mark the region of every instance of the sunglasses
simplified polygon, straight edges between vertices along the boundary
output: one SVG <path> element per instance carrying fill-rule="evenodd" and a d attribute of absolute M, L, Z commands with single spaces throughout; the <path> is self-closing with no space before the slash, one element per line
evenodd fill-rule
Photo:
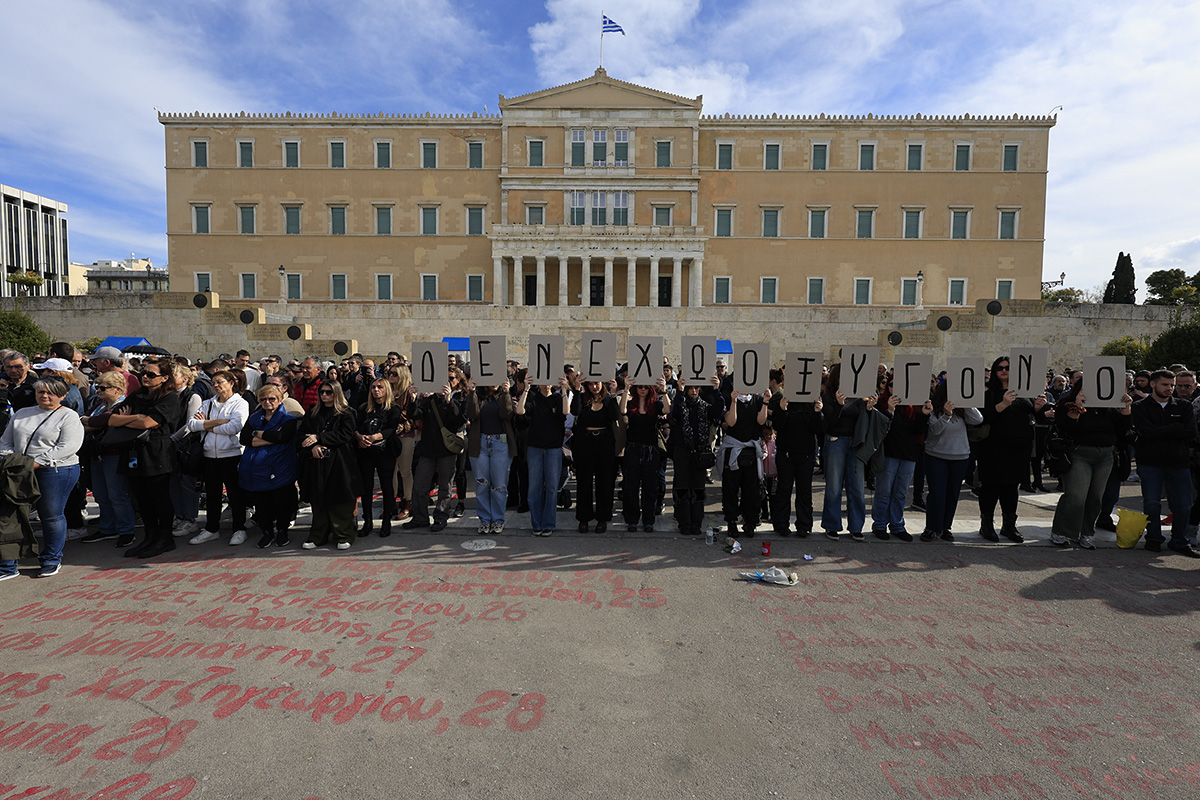
<path fill-rule="evenodd" d="M 998 371 L 1009 371 L 1009 366 L 1005 365 L 1001 366 L 999 366 L 995 369 Z"/>
<path fill-rule="evenodd" d="M 320 390 L 318 394 L 322 396 L 333 396 L 335 391 L 330 390 Z"/>

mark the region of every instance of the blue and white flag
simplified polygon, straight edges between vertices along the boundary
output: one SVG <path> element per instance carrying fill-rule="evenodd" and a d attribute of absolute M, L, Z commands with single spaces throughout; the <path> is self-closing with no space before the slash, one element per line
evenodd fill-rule
<path fill-rule="evenodd" d="M 605 15 L 602 15 L 602 33 L 609 33 L 618 32 L 625 36 L 623 28 Z"/>

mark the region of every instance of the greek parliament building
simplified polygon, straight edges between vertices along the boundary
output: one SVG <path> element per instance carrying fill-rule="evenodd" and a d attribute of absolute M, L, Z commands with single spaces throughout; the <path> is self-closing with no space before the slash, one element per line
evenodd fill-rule
<path fill-rule="evenodd" d="M 499 115 L 160 113 L 165 128 L 169 253 L 173 290 L 213 291 L 228 300 L 590 306 L 814 305 L 851 306 L 971 306 L 978 298 L 1040 299 L 1048 140 L 1054 117 L 704 116 L 701 97 L 687 98 L 613 79 L 602 68 L 584 80 L 512 98 L 499 97 Z"/>

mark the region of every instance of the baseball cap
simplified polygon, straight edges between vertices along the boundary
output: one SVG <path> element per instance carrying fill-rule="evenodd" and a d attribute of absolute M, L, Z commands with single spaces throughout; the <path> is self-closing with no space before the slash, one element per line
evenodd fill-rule
<path fill-rule="evenodd" d="M 70 372 L 73 364 L 65 359 L 55 357 L 47 359 L 44 363 L 34 364 L 33 368 L 37 370 L 51 370 L 63 372 Z"/>
<path fill-rule="evenodd" d="M 121 351 L 117 348 L 112 346 L 104 346 L 95 350 L 92 357 L 94 358 L 111 359 L 123 358 Z"/>

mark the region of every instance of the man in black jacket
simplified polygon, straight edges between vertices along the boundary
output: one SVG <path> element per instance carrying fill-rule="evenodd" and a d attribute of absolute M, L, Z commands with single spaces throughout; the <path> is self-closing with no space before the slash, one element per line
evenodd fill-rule
<path fill-rule="evenodd" d="M 403 525 L 403 529 L 416 529 L 428 527 L 434 532 L 442 531 L 447 525 L 450 508 L 449 481 L 454 477 L 457 455 L 446 448 L 440 427 L 454 434 L 461 434 L 466 427 L 465 397 L 460 393 L 453 393 L 451 385 L 447 383 L 440 394 L 424 396 L 419 402 L 414 419 L 422 421 L 422 435 L 416 446 L 417 461 L 414 466 L 411 519 Z M 429 521 L 429 495 L 436 474 L 439 498 L 433 510 L 433 525 Z"/>
<path fill-rule="evenodd" d="M 1193 558 L 1200 558 L 1200 552 L 1190 546 L 1186 537 L 1191 501 L 1191 481 L 1189 469 L 1190 448 L 1197 435 L 1195 415 L 1191 404 L 1173 397 L 1176 381 L 1175 375 L 1168 370 L 1157 370 L 1150 377 L 1150 395 L 1132 405 L 1133 425 L 1138 433 L 1136 456 L 1143 498 L 1143 512 L 1149 516 L 1145 548 L 1159 553 L 1164 539 L 1160 519 L 1162 494 L 1165 487 L 1173 516 L 1171 535 L 1167 548 Z"/>

